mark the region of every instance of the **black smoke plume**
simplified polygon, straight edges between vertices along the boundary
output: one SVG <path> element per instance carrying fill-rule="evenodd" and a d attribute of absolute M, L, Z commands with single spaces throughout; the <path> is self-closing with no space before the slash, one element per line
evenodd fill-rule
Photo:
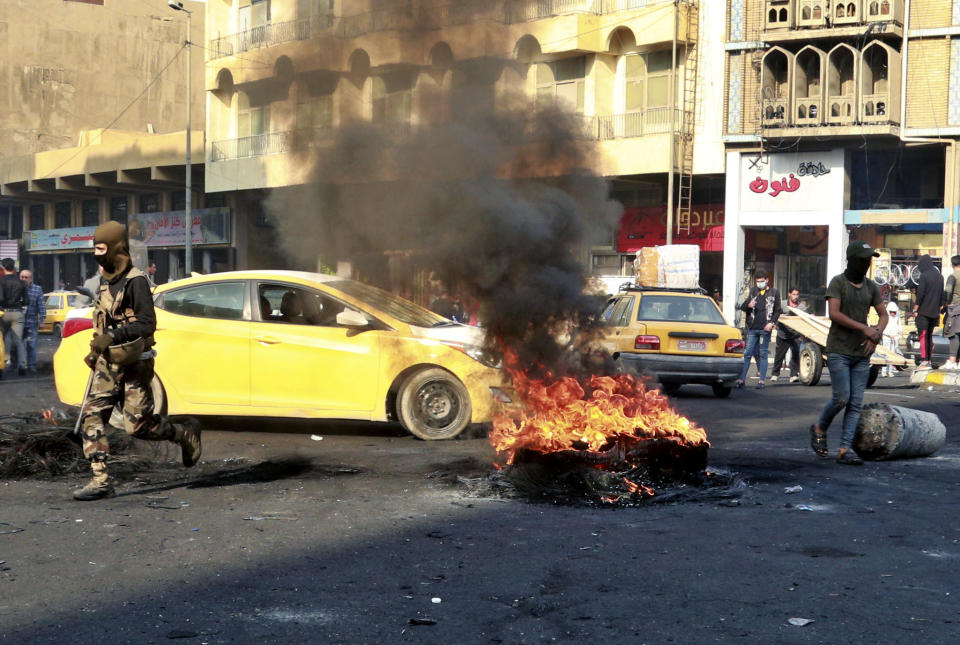
<path fill-rule="evenodd" d="M 586 292 L 586 248 L 613 227 L 621 208 L 609 199 L 607 183 L 591 171 L 591 143 L 584 136 L 580 119 L 554 106 L 535 105 L 528 97 L 497 98 L 496 107 L 475 97 L 483 96 L 491 74 L 485 66 L 480 84 L 462 83 L 451 100 L 450 117 L 437 124 L 410 129 L 362 124 L 340 128 L 333 139 L 299 140 L 298 146 L 311 170 L 309 183 L 300 187 L 274 191 L 265 202 L 287 251 L 300 266 L 315 268 L 318 259 L 352 259 L 405 253 L 466 303 L 478 303 L 481 323 L 488 330 L 488 341 L 516 351 L 523 367 L 542 366 L 560 374 L 582 369 L 590 342 L 595 336 L 602 301 Z"/>

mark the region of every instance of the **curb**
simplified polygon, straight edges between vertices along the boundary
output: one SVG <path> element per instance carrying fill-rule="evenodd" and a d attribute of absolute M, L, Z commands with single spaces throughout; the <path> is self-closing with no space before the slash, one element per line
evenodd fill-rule
<path fill-rule="evenodd" d="M 955 388 L 960 387 L 960 371 L 936 369 L 929 370 L 917 370 L 910 376 L 910 382 L 915 384 L 922 385 L 934 386 L 938 389 L 943 388 Z"/>

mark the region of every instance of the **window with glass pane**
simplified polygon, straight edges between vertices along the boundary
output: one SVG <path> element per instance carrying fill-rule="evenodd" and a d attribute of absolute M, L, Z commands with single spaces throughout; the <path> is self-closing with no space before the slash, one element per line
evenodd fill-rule
<path fill-rule="evenodd" d="M 214 194 L 210 195 L 205 195 L 204 198 L 205 207 L 210 208 L 219 207 L 223 207 L 227 206 L 226 196 L 222 194 Z"/>
<path fill-rule="evenodd" d="M 585 56 L 537 64 L 537 102 L 542 105 L 547 101 L 555 100 L 565 109 L 576 112 L 582 112 L 584 107 L 585 86 L 584 82 L 586 62 Z"/>
<path fill-rule="evenodd" d="M 297 127 L 300 129 L 330 129 L 332 125 L 333 101 L 332 95 L 321 95 L 323 96 L 312 97 L 308 100 L 297 105 Z"/>
<path fill-rule="evenodd" d="M 10 238 L 21 238 L 23 231 L 23 208 L 19 206 L 11 208 L 10 221 Z"/>
<path fill-rule="evenodd" d="M 251 4 L 251 26 L 254 27 L 267 24 L 270 20 L 270 0 L 253 0 Z"/>
<path fill-rule="evenodd" d="M 148 213 L 159 212 L 159 194 L 144 194 L 139 196 L 140 212 L 143 213 Z"/>
<path fill-rule="evenodd" d="M 247 286 L 242 282 L 216 282 L 166 292 L 159 306 L 166 311 L 176 314 L 188 316 L 226 320 L 243 320 L 244 304 L 244 296 Z"/>
<path fill-rule="evenodd" d="M 71 206 L 70 202 L 60 202 L 55 204 L 54 210 L 55 218 L 55 228 L 69 228 L 71 225 Z"/>
<path fill-rule="evenodd" d="M 372 121 L 376 123 L 409 123 L 411 114 L 412 85 L 413 77 L 407 74 L 390 74 L 375 78 L 373 82 Z"/>
<path fill-rule="evenodd" d="M 124 196 L 120 197 L 115 197 L 111 198 L 110 207 L 110 219 L 126 225 L 127 221 L 127 214 L 128 210 L 127 197 Z"/>
<path fill-rule="evenodd" d="M 669 86 L 672 55 L 669 51 L 647 53 L 647 71 L 648 75 L 647 100 L 647 107 L 660 107 L 669 105 Z"/>
<path fill-rule="evenodd" d="M 625 61 L 626 73 L 626 102 L 625 107 L 627 112 L 634 112 L 643 110 L 645 101 L 646 61 L 643 55 L 637 54 L 627 56 Z"/>
<path fill-rule="evenodd" d="M 7 207 L 0 206 L 0 237 L 6 238 L 9 237 L 9 221 L 10 217 L 9 213 L 10 209 Z"/>
<path fill-rule="evenodd" d="M 95 200 L 84 200 L 82 203 L 82 217 L 81 226 L 97 226 L 99 222 L 99 200 L 93 199 Z"/>
<path fill-rule="evenodd" d="M 174 191 L 171 195 L 171 204 L 172 210 L 178 211 L 181 210 L 185 210 L 186 206 L 186 197 L 184 191 Z"/>
<path fill-rule="evenodd" d="M 29 209 L 29 220 L 30 230 L 41 230 L 45 229 L 45 207 L 41 204 L 32 204 Z"/>

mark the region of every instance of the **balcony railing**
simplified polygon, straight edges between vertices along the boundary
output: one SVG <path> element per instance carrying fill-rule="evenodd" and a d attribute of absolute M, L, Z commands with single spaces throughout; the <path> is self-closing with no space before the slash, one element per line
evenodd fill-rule
<path fill-rule="evenodd" d="M 672 125 L 676 127 L 679 123 L 681 110 L 664 107 L 660 108 L 653 108 L 640 112 L 635 112 L 623 114 L 596 116 L 596 138 L 600 140 L 641 137 L 647 135 L 669 133 Z M 674 120 L 671 124 L 671 115 Z"/>
<path fill-rule="evenodd" d="M 767 30 L 775 30 L 778 34 L 787 29 L 819 29 L 831 27 L 848 27 L 874 23 L 891 23 L 902 26 L 904 18 L 904 0 L 767 0 L 764 4 L 764 25 Z"/>
<path fill-rule="evenodd" d="M 788 124 L 788 101 L 785 99 L 775 99 L 763 102 L 762 121 L 764 126 L 784 126 Z"/>
<path fill-rule="evenodd" d="M 832 124 L 852 124 L 856 121 L 855 98 L 851 95 L 845 95 L 841 96 L 830 96 L 827 103 L 827 121 Z"/>
<path fill-rule="evenodd" d="M 823 122 L 823 118 L 821 105 L 822 101 L 820 97 L 814 97 L 810 98 L 800 98 L 796 100 L 796 106 L 795 123 L 798 125 L 815 125 Z"/>
<path fill-rule="evenodd" d="M 258 48 L 296 40 L 305 40 L 309 38 L 311 33 L 311 19 L 301 19 L 299 20 L 277 23 L 270 23 L 254 27 L 245 31 L 211 40 L 209 48 L 211 59 L 234 55 Z"/>
<path fill-rule="evenodd" d="M 582 13 L 597 15 L 611 14 L 618 12 L 644 8 L 650 6 L 666 4 L 669 0 L 511 0 L 505 4 L 505 20 L 509 24 L 529 21 L 558 16 Z"/>
<path fill-rule="evenodd" d="M 865 122 L 888 122 L 891 120 L 890 113 L 890 93 L 879 93 L 875 94 L 863 95 L 861 102 L 862 109 L 861 114 L 861 120 Z"/>
<path fill-rule="evenodd" d="M 235 139 L 216 141 L 212 143 L 211 156 L 211 162 L 222 161 L 232 159 L 241 159 L 290 152 L 294 147 L 296 139 L 296 131 L 282 131 L 254 135 Z"/>

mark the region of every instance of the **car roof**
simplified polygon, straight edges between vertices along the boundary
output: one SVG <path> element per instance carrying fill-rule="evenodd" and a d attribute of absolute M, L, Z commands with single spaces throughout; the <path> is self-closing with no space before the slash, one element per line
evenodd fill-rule
<path fill-rule="evenodd" d="M 235 279 L 252 280 L 272 280 L 289 279 L 322 283 L 343 280 L 347 278 L 312 272 L 283 270 L 244 270 L 205 274 L 195 274 L 190 277 L 178 280 L 157 286 L 156 292 L 162 292 L 170 289 L 193 284 L 200 284 L 205 282 Z"/>
<path fill-rule="evenodd" d="M 683 289 L 656 287 L 628 286 L 622 288 L 615 296 L 633 293 L 649 294 L 653 293 L 665 295 L 691 296 L 698 297 L 709 297 L 706 291 L 700 288 L 694 289 Z"/>

